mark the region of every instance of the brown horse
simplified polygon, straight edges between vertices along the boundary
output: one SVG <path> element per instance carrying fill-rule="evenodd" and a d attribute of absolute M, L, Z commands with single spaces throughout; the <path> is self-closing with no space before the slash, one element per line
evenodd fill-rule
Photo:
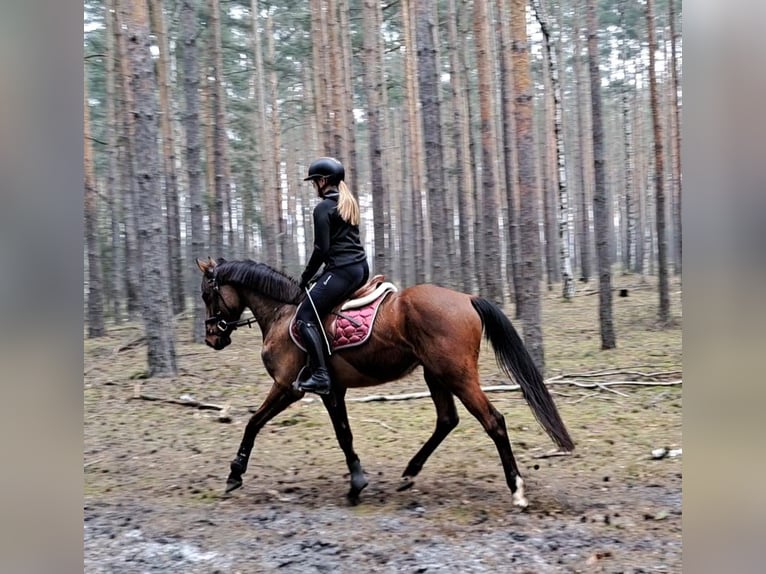
<path fill-rule="evenodd" d="M 493 346 L 498 365 L 520 385 L 524 397 L 541 425 L 560 448 L 570 452 L 574 445 L 539 372 L 510 321 L 497 306 L 487 300 L 425 283 L 388 295 L 380 306 L 372 334 L 365 344 L 333 353 L 330 362 L 333 385 L 331 394 L 322 397 L 350 472 L 349 500 L 354 504 L 368 483 L 354 448 L 345 403 L 346 389 L 377 385 L 400 379 L 421 365 L 436 411 L 435 431 L 410 461 L 403 473 L 400 491 L 409 488 L 431 454 L 459 422 L 454 396 L 478 419 L 497 447 L 514 505 L 527 507 L 522 479 L 511 449 L 504 418 L 481 389 L 477 367 L 482 331 Z M 263 334 L 262 361 L 274 382 L 265 400 L 249 420 L 236 456 L 231 463 L 226 493 L 241 486 L 257 433 L 266 423 L 304 395 L 292 386 L 306 364 L 306 356 L 289 336 L 288 327 L 297 305 L 306 296 L 295 280 L 267 265 L 248 260 L 228 261 L 209 259 L 205 262 L 196 260 L 203 275 L 202 296 L 207 308 L 206 343 L 218 351 L 231 343 L 231 332 L 246 322 L 239 319 L 245 308 L 250 308 Z"/>

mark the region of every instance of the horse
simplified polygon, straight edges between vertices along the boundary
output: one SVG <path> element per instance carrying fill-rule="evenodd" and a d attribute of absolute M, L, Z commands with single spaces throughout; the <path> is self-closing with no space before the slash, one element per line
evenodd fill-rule
<path fill-rule="evenodd" d="M 540 424 L 561 451 L 573 451 L 574 444 L 539 371 L 511 322 L 498 306 L 487 299 L 462 293 L 432 284 L 418 284 L 387 295 L 377 309 L 374 328 L 364 344 L 332 353 L 329 361 L 332 383 L 331 394 L 321 396 L 350 472 L 349 502 L 355 505 L 368 482 L 354 446 L 345 403 L 346 389 L 378 385 L 401 379 L 420 365 L 436 411 L 436 429 L 405 467 L 398 490 L 410 488 L 429 457 L 458 423 L 455 396 L 481 424 L 496 446 L 514 505 L 523 508 L 528 506 L 523 481 L 512 452 L 504 417 L 492 404 L 480 386 L 478 364 L 482 333 L 492 345 L 498 365 L 506 375 L 518 383 L 524 398 Z M 231 462 L 225 493 L 241 487 L 257 434 L 273 418 L 304 396 L 295 383 L 305 367 L 306 355 L 289 335 L 289 325 L 299 303 L 307 296 L 295 279 L 267 264 L 250 260 L 214 260 L 208 257 L 207 261 L 195 260 L 202 274 L 201 295 L 206 307 L 205 343 L 217 351 L 231 344 L 231 332 L 243 325 L 256 321 L 262 332 L 262 361 L 273 382 L 267 396 L 248 421 L 236 455 Z M 239 319 L 247 307 L 253 313 L 253 319 Z M 327 330 L 332 317 L 328 317 L 324 323 Z"/>

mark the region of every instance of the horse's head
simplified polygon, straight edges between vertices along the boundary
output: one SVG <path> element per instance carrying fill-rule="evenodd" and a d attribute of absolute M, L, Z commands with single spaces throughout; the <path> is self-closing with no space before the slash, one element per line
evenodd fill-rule
<path fill-rule="evenodd" d="M 206 316 L 205 325 L 206 333 L 205 340 L 206 344 L 216 350 L 220 350 L 228 346 L 231 342 L 231 332 L 236 328 L 238 320 L 244 309 L 244 303 L 236 289 L 230 285 L 221 285 L 216 274 L 216 267 L 223 259 L 217 262 L 208 257 L 207 261 L 196 260 L 197 265 L 202 273 L 201 295 L 206 307 Z"/>

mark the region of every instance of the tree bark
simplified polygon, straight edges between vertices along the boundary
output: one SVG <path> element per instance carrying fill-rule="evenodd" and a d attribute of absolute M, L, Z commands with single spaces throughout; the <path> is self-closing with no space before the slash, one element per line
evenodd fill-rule
<path fill-rule="evenodd" d="M 634 181 L 635 177 L 635 162 L 633 140 L 633 116 L 631 108 L 634 104 L 629 83 L 629 72 L 627 46 L 628 36 L 623 17 L 622 26 L 623 30 L 621 55 L 624 83 L 621 90 L 624 157 L 625 170 L 624 175 L 624 203 L 625 223 L 624 228 L 625 242 L 624 240 L 625 250 L 623 257 L 625 271 L 633 270 L 635 266 L 636 246 L 636 206 Z M 621 13 L 624 17 L 627 7 L 627 0 L 622 0 Z"/>
<path fill-rule="evenodd" d="M 222 49 L 219 0 L 209 0 L 211 41 L 210 59 L 211 63 L 208 96 L 209 100 L 210 120 L 212 124 L 212 157 L 207 158 L 211 165 L 213 174 L 214 190 L 210 215 L 210 243 L 216 257 L 221 257 L 225 255 L 224 237 L 225 229 L 224 220 L 228 195 L 225 164 L 226 158 L 226 142 L 225 117 L 223 95 L 222 62 Z"/>
<path fill-rule="evenodd" d="M 97 228 L 98 216 L 97 193 L 95 182 L 90 127 L 90 111 L 88 101 L 88 74 L 84 78 L 84 171 L 84 223 L 85 239 L 88 267 L 87 316 L 88 338 L 102 337 L 105 333 L 104 320 L 103 285 L 102 270 Z"/>
<path fill-rule="evenodd" d="M 479 85 L 479 90 L 482 155 L 482 188 L 480 189 L 483 251 L 483 274 L 481 288 L 485 291 L 488 298 L 502 305 L 504 299 L 503 284 L 503 277 L 501 269 L 501 243 L 498 216 L 500 212 L 498 187 L 495 118 L 493 71 L 491 65 L 494 57 L 491 49 L 487 0 L 475 0 L 473 17 Z"/>
<path fill-rule="evenodd" d="M 680 86 L 678 76 L 677 53 L 677 39 L 675 5 L 675 0 L 668 0 L 670 29 L 671 55 L 669 64 L 671 72 L 671 113 L 673 121 L 672 141 L 673 159 L 672 171 L 673 175 L 673 192 L 675 196 L 673 215 L 675 233 L 674 238 L 674 271 L 677 275 L 681 275 L 683 258 L 682 243 L 682 181 L 681 126 L 680 110 L 678 96 Z"/>
<path fill-rule="evenodd" d="M 471 172 L 470 141 L 470 127 L 467 102 L 467 83 L 463 73 L 465 67 L 463 46 L 459 38 L 458 27 L 459 14 L 454 0 L 448 0 L 448 14 L 452 16 L 447 18 L 448 36 L 448 51 L 450 66 L 450 82 L 452 98 L 453 129 L 452 138 L 455 149 L 456 179 L 457 183 L 458 231 L 460 255 L 461 287 L 465 293 L 474 293 L 473 255 L 471 236 L 474 217 L 471 201 L 474 193 Z"/>
<path fill-rule="evenodd" d="M 521 318 L 523 323 L 525 344 L 536 366 L 544 373 L 544 354 L 541 324 L 540 277 L 541 273 L 540 258 L 539 214 L 532 125 L 533 111 L 532 105 L 533 89 L 531 82 L 529 59 L 529 47 L 526 26 L 526 0 L 511 0 L 510 8 L 514 83 L 515 89 L 514 98 L 515 102 L 514 111 L 518 160 L 518 173 L 520 204 L 520 232 L 522 265 L 521 276 L 523 297 Z"/>
<path fill-rule="evenodd" d="M 612 316 L 611 256 L 610 247 L 610 228 L 609 223 L 610 207 L 605 178 L 604 128 L 603 127 L 599 64 L 598 29 L 596 7 L 596 0 L 587 0 L 587 28 L 588 60 L 590 75 L 592 118 L 593 132 L 592 136 L 593 142 L 595 185 L 593 202 L 599 279 L 599 312 L 601 339 L 601 348 L 605 350 L 615 348 L 616 342 Z"/>
<path fill-rule="evenodd" d="M 278 78 L 276 72 L 273 22 L 273 18 L 270 14 L 265 21 L 265 33 L 267 44 L 267 66 L 270 70 L 268 77 L 269 96 L 271 111 L 271 122 L 270 137 L 271 151 L 269 159 L 270 163 L 269 170 L 266 175 L 265 189 L 266 197 L 271 213 L 266 216 L 270 232 L 266 240 L 274 243 L 276 253 L 268 253 L 276 257 L 269 260 L 269 264 L 279 268 L 283 267 L 287 240 L 286 227 L 282 211 L 281 166 L 281 134 L 280 105 L 278 95 Z"/>
<path fill-rule="evenodd" d="M 422 139 L 420 117 L 418 106 L 419 98 L 417 80 L 417 63 L 413 25 L 411 0 L 402 0 L 401 7 L 404 39 L 406 48 L 405 55 L 405 86 L 407 113 L 410 184 L 410 198 L 409 202 L 412 215 L 412 228 L 413 236 L 410 245 L 415 244 L 414 257 L 411 263 L 414 269 L 414 279 L 417 284 L 427 282 L 430 256 L 426 248 L 427 240 L 424 233 L 425 229 L 422 196 L 424 178 L 422 158 Z"/>
<path fill-rule="evenodd" d="M 384 183 L 384 168 L 382 158 L 383 152 L 381 138 L 381 92 L 385 89 L 382 66 L 381 32 L 377 13 L 380 9 L 380 3 L 375 0 L 365 0 L 363 7 L 364 29 L 364 82 L 367 108 L 366 112 L 369 143 L 369 163 L 374 226 L 373 273 L 388 273 L 385 239 L 388 217 L 385 208 L 384 198 L 386 191 Z"/>
<path fill-rule="evenodd" d="M 204 211 L 203 202 L 201 163 L 199 76 L 197 36 L 198 32 L 197 9 L 199 0 L 182 0 L 180 11 L 180 40 L 183 45 L 182 57 L 184 106 L 183 124 L 186 138 L 185 145 L 186 168 L 187 166 L 191 235 L 191 256 L 201 258 L 206 255 L 205 246 L 203 220 Z M 206 312 L 204 302 L 194 289 L 195 296 L 193 300 L 193 314 L 192 341 L 203 344 L 205 335 L 204 322 Z M 195 273 L 194 278 L 199 282 L 199 276 Z"/>
<path fill-rule="evenodd" d="M 116 325 L 120 325 L 122 321 L 123 306 L 126 295 L 125 290 L 123 268 L 125 257 L 124 243 L 121 237 L 120 223 L 123 219 L 120 212 L 120 206 L 124 199 L 118 188 L 119 176 L 119 157 L 117 126 L 121 123 L 118 116 L 116 102 L 117 54 L 115 26 L 114 0 L 105 0 L 106 40 L 107 53 L 106 64 L 107 147 L 108 159 L 107 191 L 110 202 L 110 215 L 111 235 L 110 239 L 112 287 L 109 297 L 112 308 L 112 315 Z"/>
<path fill-rule="evenodd" d="M 444 184 L 444 167 L 439 86 L 441 80 L 435 39 L 438 23 L 435 0 L 417 0 L 415 20 L 417 24 L 416 37 L 417 50 L 418 90 L 421 107 L 422 132 L 424 137 L 427 197 L 431 237 L 431 282 L 447 287 L 452 286 L 448 234 L 452 232 L 452 222 L 447 219 L 446 190 Z"/>
<path fill-rule="evenodd" d="M 555 142 L 556 160 L 556 183 L 559 207 L 558 212 L 558 259 L 562 289 L 562 297 L 567 300 L 571 299 L 574 295 L 575 289 L 570 252 L 569 222 L 571 218 L 569 203 L 569 191 L 567 185 L 566 156 L 563 123 L 563 108 L 561 84 L 559 77 L 559 71 L 561 63 L 558 59 L 558 52 L 550 49 L 551 41 L 551 33 L 547 14 L 542 0 L 533 0 L 536 15 L 543 34 L 543 43 L 544 49 L 548 54 L 548 63 L 554 112 L 552 128 Z M 561 43 L 561 37 L 557 42 Z"/>
<path fill-rule="evenodd" d="M 356 122 L 354 115 L 354 95 L 352 63 L 353 59 L 349 29 L 349 0 L 338 0 L 339 44 L 341 67 L 343 90 L 340 110 L 343 115 L 344 134 L 343 141 L 343 156 L 349 168 L 346 175 L 346 181 L 353 195 L 358 197 L 359 190 L 357 186 L 359 165 L 355 126 Z M 360 230 L 363 236 L 365 230 L 363 226 Z"/>
<path fill-rule="evenodd" d="M 577 178 L 578 182 L 577 223 L 577 243 L 579 252 L 580 274 L 580 281 L 587 282 L 591 279 L 590 219 L 589 210 L 587 205 L 588 195 L 588 178 L 586 174 L 586 165 L 588 154 L 586 137 L 587 131 L 587 120 L 586 97 L 584 93 L 584 74 L 582 67 L 581 27 L 579 23 L 579 17 L 581 0 L 574 0 L 579 5 L 575 7 L 573 22 L 574 54 L 573 59 L 574 69 L 573 73 L 577 103 L 576 125 L 579 152 L 577 161 L 578 171 Z"/>
<path fill-rule="evenodd" d="M 120 68 L 120 89 L 122 97 L 120 104 L 120 159 L 119 163 L 122 167 L 120 177 L 123 194 L 123 213 L 125 224 L 125 266 L 124 273 L 127 298 L 127 312 L 130 320 L 138 320 L 141 316 L 141 290 L 139 279 L 142 264 L 138 242 L 137 201 L 135 154 L 133 149 L 134 127 L 131 114 L 134 107 L 134 99 L 130 85 L 131 67 L 123 25 L 123 16 L 121 8 L 115 11 L 115 40 Z"/>
<path fill-rule="evenodd" d="M 174 315 L 183 312 L 185 308 L 185 293 L 183 276 L 178 188 L 176 169 L 175 143 L 171 120 L 172 116 L 172 108 L 170 103 L 169 60 L 169 47 L 162 0 L 150 0 L 152 26 L 159 50 L 157 65 L 159 96 L 160 124 L 161 128 L 165 187 L 164 192 L 167 214 L 168 236 L 168 247 L 171 297 Z"/>
<path fill-rule="evenodd" d="M 142 290 L 142 311 L 147 343 L 148 377 L 164 377 L 175 376 L 177 371 L 173 325 L 172 304 L 169 295 L 169 272 L 167 264 L 167 243 L 159 183 L 159 152 L 157 145 L 159 138 L 156 95 L 157 87 L 150 47 L 149 20 L 145 0 L 121 0 L 125 16 L 128 54 L 132 64 L 131 86 L 134 96 L 134 147 L 136 154 L 136 179 L 138 195 L 138 228 L 139 244 L 142 260 L 140 279 Z"/>
<path fill-rule="evenodd" d="M 649 47 L 649 76 L 654 148 L 654 176 L 656 223 L 658 277 L 659 299 L 658 320 L 663 325 L 668 325 L 670 321 L 670 305 L 668 277 L 666 226 L 666 214 L 664 182 L 664 166 L 662 128 L 659 106 L 659 98 L 656 75 L 655 52 L 657 48 L 656 35 L 654 24 L 654 0 L 647 0 L 646 7 L 646 12 Z"/>

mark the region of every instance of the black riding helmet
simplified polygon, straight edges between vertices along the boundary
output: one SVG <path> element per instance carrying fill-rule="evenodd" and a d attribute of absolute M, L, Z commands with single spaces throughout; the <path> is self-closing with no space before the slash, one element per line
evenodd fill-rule
<path fill-rule="evenodd" d="M 310 164 L 308 171 L 308 175 L 303 181 L 312 180 L 321 177 L 327 178 L 330 185 L 335 185 L 344 180 L 345 174 L 345 169 L 341 162 L 334 158 L 328 157 L 320 157 Z"/>

